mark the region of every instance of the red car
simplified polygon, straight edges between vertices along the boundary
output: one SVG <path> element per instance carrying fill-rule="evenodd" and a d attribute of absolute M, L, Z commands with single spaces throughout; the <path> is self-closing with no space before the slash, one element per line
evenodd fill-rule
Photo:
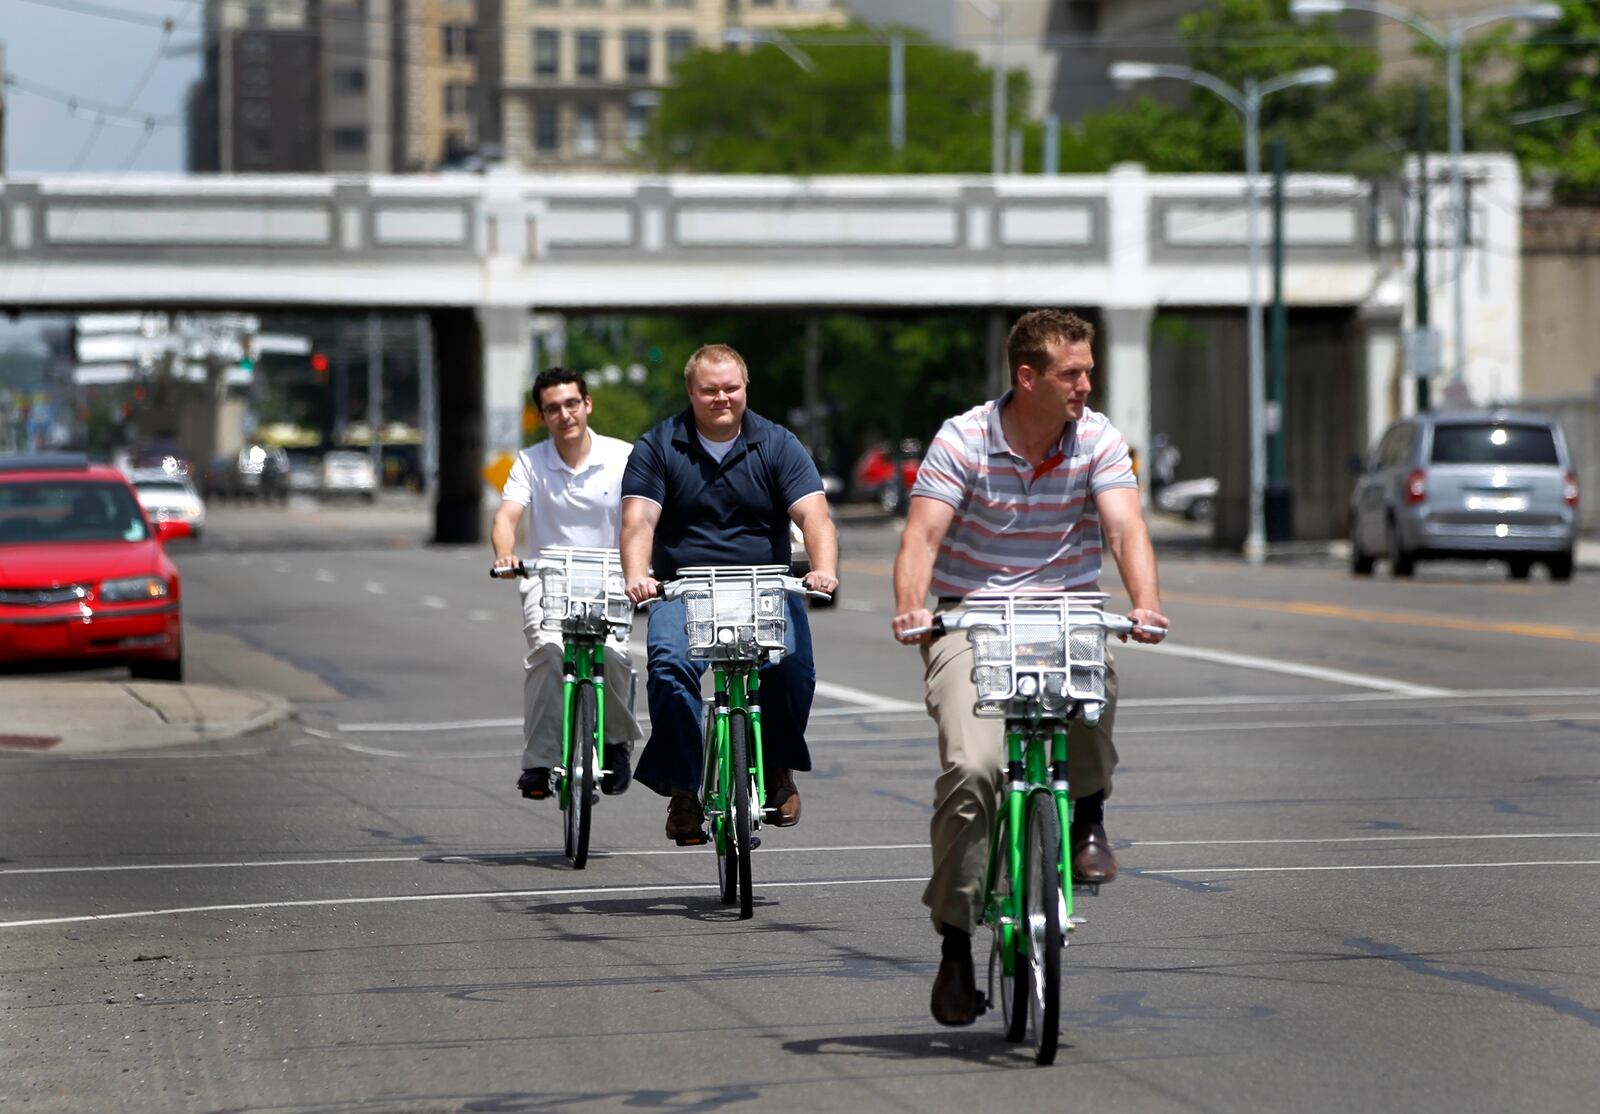
<path fill-rule="evenodd" d="M 163 549 L 164 541 L 191 533 L 187 522 L 172 520 L 152 525 L 124 474 L 110 467 L 90 465 L 81 457 L 63 455 L 0 457 L 0 667 L 21 664 L 78 663 L 88 666 L 127 663 L 136 678 L 181 682 L 183 663 L 179 574 Z"/>
<path fill-rule="evenodd" d="M 904 439 L 897 448 L 889 442 L 876 444 L 867 449 L 857 461 L 852 473 L 852 492 L 855 499 L 875 501 L 885 513 L 900 513 L 915 482 L 924 449 L 917 439 Z M 896 462 L 898 458 L 900 482 L 896 483 Z"/>

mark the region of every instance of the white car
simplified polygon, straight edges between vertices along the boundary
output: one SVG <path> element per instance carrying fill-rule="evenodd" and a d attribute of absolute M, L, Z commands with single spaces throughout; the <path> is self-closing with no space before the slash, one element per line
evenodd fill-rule
<path fill-rule="evenodd" d="M 356 496 L 371 502 L 377 498 L 377 476 L 368 454 L 361 451 L 335 450 L 324 454 L 322 465 L 321 494 L 323 498 L 342 496 Z"/>
<path fill-rule="evenodd" d="M 163 520 L 183 521 L 189 524 L 192 537 L 198 538 L 202 534 L 206 518 L 206 512 L 203 500 L 187 475 L 172 474 L 160 469 L 135 469 L 129 477 L 139 501 L 152 521 L 158 523 Z"/>
<path fill-rule="evenodd" d="M 1191 521 L 1209 522 L 1214 518 L 1219 482 L 1214 476 L 1174 482 L 1163 487 L 1155 494 L 1154 499 L 1157 508 L 1168 513 L 1177 514 Z"/>

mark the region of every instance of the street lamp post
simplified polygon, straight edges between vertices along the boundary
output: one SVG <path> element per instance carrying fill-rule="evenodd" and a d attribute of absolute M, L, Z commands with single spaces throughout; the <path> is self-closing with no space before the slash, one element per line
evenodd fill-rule
<path fill-rule="evenodd" d="M 1554 3 L 1512 5 L 1467 15 L 1451 17 L 1442 27 L 1405 8 L 1379 0 L 1291 0 L 1291 16 L 1301 21 L 1352 11 L 1370 12 L 1407 24 L 1444 51 L 1446 59 L 1451 204 L 1453 223 L 1451 272 L 1454 343 L 1452 358 L 1452 386 L 1460 391 L 1465 384 L 1466 329 L 1464 263 L 1469 221 L 1466 205 L 1463 164 L 1463 123 L 1461 51 L 1466 33 L 1490 24 L 1508 20 L 1551 22 L 1561 19 L 1562 9 Z"/>
<path fill-rule="evenodd" d="M 1244 552 L 1249 562 L 1258 563 L 1265 558 L 1264 499 L 1266 471 L 1265 430 L 1264 315 L 1259 276 L 1261 254 L 1259 177 L 1260 173 L 1259 124 L 1261 102 L 1268 96 L 1292 87 L 1331 84 L 1337 75 L 1331 67 L 1319 66 L 1298 70 L 1262 81 L 1250 77 L 1242 91 L 1209 73 L 1186 66 L 1123 61 L 1110 67 L 1111 80 L 1122 85 L 1164 78 L 1187 81 L 1209 90 L 1238 111 L 1243 119 L 1247 209 L 1248 333 L 1248 396 L 1250 497 L 1249 520 Z"/>
<path fill-rule="evenodd" d="M 1001 175 L 1005 168 L 1006 122 L 1006 87 L 1003 57 L 1005 42 L 1006 5 L 1001 0 L 967 0 L 968 4 L 990 22 L 993 36 L 991 64 L 992 76 L 991 109 L 991 173 L 995 176 Z"/>

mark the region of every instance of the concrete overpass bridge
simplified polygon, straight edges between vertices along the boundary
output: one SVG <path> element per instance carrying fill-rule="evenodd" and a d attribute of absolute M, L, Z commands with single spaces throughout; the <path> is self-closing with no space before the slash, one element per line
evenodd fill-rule
<path fill-rule="evenodd" d="M 547 177 L 504 174 L 421 177 L 161 177 L 0 179 L 0 308 L 13 313 L 129 308 L 342 311 L 413 308 L 430 313 L 439 365 L 440 480 L 436 524 L 440 541 L 478 538 L 484 459 L 518 446 L 523 395 L 532 376 L 529 313 L 568 311 L 979 309 L 991 316 L 990 385 L 1004 379 L 998 345 L 1009 314 L 1043 304 L 1088 311 L 1100 322 L 1103 404 L 1137 448 L 1152 436 L 1152 315 L 1164 306 L 1235 314 L 1246 302 L 1244 179 L 1238 176 L 1157 176 L 1129 165 L 1097 177 Z M 1332 453 L 1340 460 L 1407 404 L 1411 392 L 1397 389 L 1399 341 L 1410 292 L 1404 195 L 1346 176 L 1295 176 L 1287 188 L 1285 297 L 1293 308 L 1343 312 L 1346 356 L 1329 363 L 1354 421 Z M 1475 398 L 1515 398 L 1519 389 L 1517 174 L 1509 159 L 1485 155 L 1472 164 L 1473 248 L 1468 264 L 1469 380 Z M 1243 344 L 1219 355 L 1223 404 L 1211 433 L 1225 446 L 1224 490 L 1242 486 L 1244 463 Z"/>

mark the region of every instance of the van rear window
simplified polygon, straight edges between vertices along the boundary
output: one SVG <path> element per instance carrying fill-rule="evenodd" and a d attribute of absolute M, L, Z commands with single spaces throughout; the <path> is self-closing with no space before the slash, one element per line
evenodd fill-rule
<path fill-rule="evenodd" d="M 1453 424 L 1436 426 L 1433 433 L 1431 462 L 1437 464 L 1542 465 L 1559 465 L 1554 435 L 1549 426 L 1483 423 L 1479 424 Z"/>

